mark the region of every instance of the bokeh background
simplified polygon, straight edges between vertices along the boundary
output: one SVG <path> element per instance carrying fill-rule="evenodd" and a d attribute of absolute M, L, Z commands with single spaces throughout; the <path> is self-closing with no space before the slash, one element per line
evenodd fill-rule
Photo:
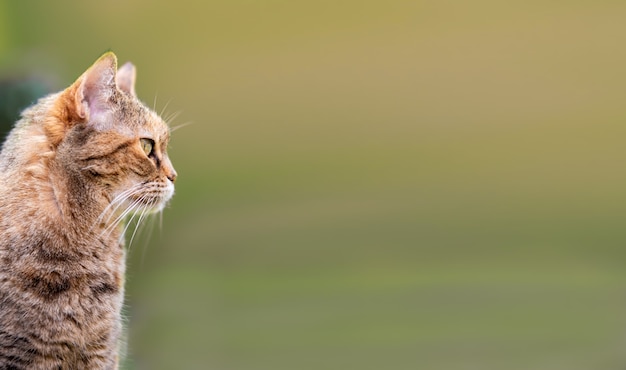
<path fill-rule="evenodd" d="M 165 115 L 181 111 L 170 125 L 193 123 L 175 131 L 169 152 L 179 174 L 177 194 L 163 215 L 163 223 L 131 245 L 128 276 L 128 369 L 304 370 L 309 369 L 625 369 L 626 361 L 626 2 L 610 0 L 582 1 L 418 1 L 326 1 L 64 1 L 0 1 L 0 75 L 4 84 L 35 95 L 69 86 L 103 51 L 114 50 L 122 62 L 130 59 L 138 66 L 138 95 Z M 7 105 L 17 94 L 4 95 L 0 103 Z"/>

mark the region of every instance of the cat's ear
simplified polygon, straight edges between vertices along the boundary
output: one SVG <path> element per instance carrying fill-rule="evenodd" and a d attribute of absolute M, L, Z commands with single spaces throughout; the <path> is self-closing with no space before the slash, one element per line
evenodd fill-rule
<path fill-rule="evenodd" d="M 76 114 L 82 119 L 86 121 L 91 121 L 107 112 L 110 105 L 109 99 L 116 92 L 116 82 L 117 60 L 115 54 L 111 52 L 107 52 L 102 56 L 74 83 L 70 89 L 74 88 Z"/>
<path fill-rule="evenodd" d="M 118 91 L 116 85 L 117 58 L 111 51 L 102 56 L 68 88 L 61 94 L 50 114 L 50 119 L 46 120 L 45 129 L 51 143 L 55 145 L 61 141 L 70 127 L 79 122 L 88 122 L 98 125 L 109 121 L 112 104 L 111 97 Z"/>
<path fill-rule="evenodd" d="M 134 97 L 136 97 L 135 89 L 136 71 L 135 67 L 132 63 L 128 62 L 118 69 L 116 78 L 117 86 L 120 90 Z"/>

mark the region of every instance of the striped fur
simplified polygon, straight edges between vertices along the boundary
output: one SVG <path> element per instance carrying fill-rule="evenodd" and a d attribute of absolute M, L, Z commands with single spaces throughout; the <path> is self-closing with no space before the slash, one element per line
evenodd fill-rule
<path fill-rule="evenodd" d="M 0 154 L 0 286 L 0 369 L 117 369 L 122 327 L 121 313 L 124 291 L 125 254 L 123 237 L 125 216 L 160 211 L 173 194 L 176 174 L 166 153 L 170 130 L 160 117 L 137 100 L 134 90 L 135 68 L 128 63 L 118 70 L 116 56 L 108 52 L 66 90 L 41 99 L 37 104 L 23 112 L 22 117 L 8 137 Z M 149 153 L 140 145 L 140 139 L 150 139 L 154 144 Z"/>

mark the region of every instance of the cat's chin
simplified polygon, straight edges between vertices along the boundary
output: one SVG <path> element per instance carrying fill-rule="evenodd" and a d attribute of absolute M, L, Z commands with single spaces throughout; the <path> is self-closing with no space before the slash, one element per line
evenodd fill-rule
<path fill-rule="evenodd" d="M 147 214 L 152 214 L 161 212 L 165 207 L 167 204 L 167 200 L 163 200 L 153 205 L 148 205 L 144 208 L 144 212 Z"/>

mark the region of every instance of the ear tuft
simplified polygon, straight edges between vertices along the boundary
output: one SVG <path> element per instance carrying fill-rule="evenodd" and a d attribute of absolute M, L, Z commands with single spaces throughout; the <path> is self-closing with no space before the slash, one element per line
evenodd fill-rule
<path fill-rule="evenodd" d="M 116 78 L 117 86 L 120 90 L 136 98 L 135 88 L 136 72 L 136 68 L 131 62 L 127 62 L 118 69 Z"/>

